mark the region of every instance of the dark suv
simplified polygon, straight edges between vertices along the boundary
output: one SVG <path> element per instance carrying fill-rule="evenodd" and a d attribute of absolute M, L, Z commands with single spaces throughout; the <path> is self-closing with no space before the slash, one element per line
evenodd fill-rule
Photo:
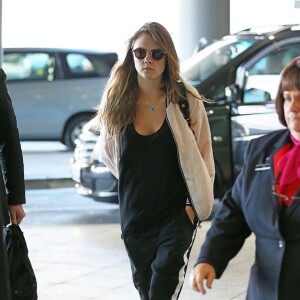
<path fill-rule="evenodd" d="M 300 25 L 282 25 L 270 28 L 255 28 L 247 29 L 225 37 L 208 46 L 183 63 L 181 69 L 184 78 L 202 94 L 207 97 L 215 100 L 215 104 L 205 105 L 211 129 L 216 172 L 214 192 L 216 198 L 221 198 L 227 189 L 231 187 L 243 164 L 243 151 L 246 144 L 250 139 L 282 127 L 279 122 L 275 110 L 274 100 L 279 82 L 279 75 L 283 67 L 293 58 L 300 55 Z M 97 200 L 102 200 L 101 192 L 105 191 L 106 199 L 116 200 L 117 185 L 116 180 L 107 170 L 100 161 L 89 156 L 82 166 L 79 149 L 75 154 L 72 165 L 77 174 L 74 178 L 81 189 Z M 77 141 L 78 148 L 84 149 L 86 133 L 83 133 L 82 138 Z"/>

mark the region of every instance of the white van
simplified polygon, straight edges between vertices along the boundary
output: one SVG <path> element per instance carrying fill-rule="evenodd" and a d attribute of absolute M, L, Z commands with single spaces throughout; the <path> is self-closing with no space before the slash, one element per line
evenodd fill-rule
<path fill-rule="evenodd" d="M 115 52 L 103 52 L 87 50 L 43 48 L 5 48 L 2 67 L 7 75 L 7 86 L 12 99 L 17 119 L 21 140 L 49 140 L 60 141 L 70 148 L 74 148 L 74 142 L 81 130 L 82 126 L 94 116 L 110 72 L 118 57 Z"/>

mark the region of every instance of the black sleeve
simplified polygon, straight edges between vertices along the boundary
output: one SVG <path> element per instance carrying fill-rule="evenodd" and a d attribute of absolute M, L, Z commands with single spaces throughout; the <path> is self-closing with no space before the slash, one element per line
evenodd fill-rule
<path fill-rule="evenodd" d="M 17 122 L 10 96 L 9 96 L 5 80 L 6 80 L 6 76 L 3 70 L 0 68 L 0 162 L 8 197 L 8 205 L 17 204 L 25 204 L 25 194 L 24 171 L 23 157 L 21 147 Z"/>
<path fill-rule="evenodd" d="M 216 273 L 216 277 L 220 278 L 227 266 L 229 262 L 241 249 L 246 239 L 252 233 L 246 221 L 242 208 L 241 191 L 243 187 L 243 178 L 245 176 L 245 169 L 244 167 L 231 189 L 227 191 L 221 202 L 221 206 L 212 221 L 211 227 L 208 231 L 206 237 L 195 265 L 202 263 L 208 263 L 215 267 Z M 247 155 L 249 148 L 245 152 L 245 164 L 247 161 Z"/>

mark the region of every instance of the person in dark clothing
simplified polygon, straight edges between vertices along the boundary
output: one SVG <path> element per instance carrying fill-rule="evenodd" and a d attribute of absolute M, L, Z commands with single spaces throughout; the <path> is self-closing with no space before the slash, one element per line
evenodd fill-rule
<path fill-rule="evenodd" d="M 183 283 L 191 248 L 193 244 L 197 225 L 209 216 L 212 209 L 213 195 L 214 166 L 209 125 L 203 102 L 208 100 L 204 98 L 192 87 L 184 83 L 191 122 L 190 127 L 179 107 L 179 99 L 184 96 L 180 91 L 181 79 L 179 69 L 179 60 L 171 36 L 160 23 L 152 22 L 145 24 L 130 38 L 124 60 L 115 65 L 100 104 L 99 112 L 101 131 L 99 142 L 100 158 L 109 169 L 119 180 L 119 196 L 122 237 L 130 260 L 134 285 L 138 291 L 142 300 L 178 299 Z"/>
<path fill-rule="evenodd" d="M 6 76 L 3 70 L 0 68 L 0 222 L 1 228 L 11 222 L 13 224 L 20 224 L 25 215 L 22 204 L 25 204 L 25 193 L 24 172 L 23 157 L 19 137 L 19 133 L 16 119 L 11 99 L 6 86 Z M 6 253 L 3 242 L 3 230 L 0 230 L 0 272 L 1 276 L 0 281 L 0 300 L 6 300 L 10 299 L 9 278 L 8 274 Z"/>
<path fill-rule="evenodd" d="M 282 70 L 280 82 L 275 102 L 277 114 L 282 125 L 288 128 L 273 132 L 252 140 L 247 147 L 244 157 L 244 167 L 235 182 L 232 189 L 226 193 L 217 214 L 213 218 L 211 227 L 202 246 L 198 260 L 190 279 L 192 288 L 206 294 L 205 281 L 208 288 L 211 288 L 213 280 L 220 277 L 226 268 L 228 263 L 239 251 L 243 245 L 246 238 L 253 233 L 256 238 L 256 247 L 255 260 L 251 270 L 246 299 L 251 300 L 298 300 L 300 293 L 300 169 L 300 57 L 296 57 Z"/>

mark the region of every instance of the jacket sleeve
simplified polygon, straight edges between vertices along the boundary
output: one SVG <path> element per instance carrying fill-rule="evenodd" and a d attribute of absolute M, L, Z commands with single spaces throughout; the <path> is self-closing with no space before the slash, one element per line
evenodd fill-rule
<path fill-rule="evenodd" d="M 197 260 L 196 265 L 200 263 L 208 263 L 214 266 L 217 278 L 220 278 L 227 266 L 229 262 L 241 249 L 247 237 L 249 237 L 252 232 L 247 223 L 243 212 L 241 194 L 243 187 L 244 176 L 246 176 L 245 169 L 244 167 L 236 180 L 232 188 L 225 195 L 221 202 L 221 206 L 212 221 L 211 227 L 208 231 Z M 245 164 L 247 164 L 247 159 L 250 143 L 245 152 Z"/>
<path fill-rule="evenodd" d="M 191 128 L 194 134 L 200 153 L 203 158 L 207 168 L 209 175 L 213 184 L 215 176 L 215 171 L 213 154 L 211 136 L 210 128 L 207 115 L 202 101 L 197 100 L 195 101 L 189 101 L 190 111 L 191 124 Z M 198 94 L 200 98 L 200 96 L 195 88 L 188 86 L 189 90 L 190 88 L 194 94 Z"/>
<path fill-rule="evenodd" d="M 109 170 L 117 179 L 119 178 L 118 165 L 118 156 L 119 158 L 118 149 L 118 145 L 116 142 L 115 138 L 108 138 L 107 136 L 107 132 L 105 126 L 102 126 L 102 127 L 100 131 L 100 136 L 97 142 L 96 147 L 98 149 L 99 153 L 100 159 Z"/>
<path fill-rule="evenodd" d="M 1 166 L 8 199 L 8 205 L 19 204 L 25 204 L 25 191 L 23 158 L 16 118 L 10 96 L 9 96 L 5 81 L 6 77 L 4 71 L 0 68 L 0 120 L 1 124 L 0 137 L 0 162 Z"/>

